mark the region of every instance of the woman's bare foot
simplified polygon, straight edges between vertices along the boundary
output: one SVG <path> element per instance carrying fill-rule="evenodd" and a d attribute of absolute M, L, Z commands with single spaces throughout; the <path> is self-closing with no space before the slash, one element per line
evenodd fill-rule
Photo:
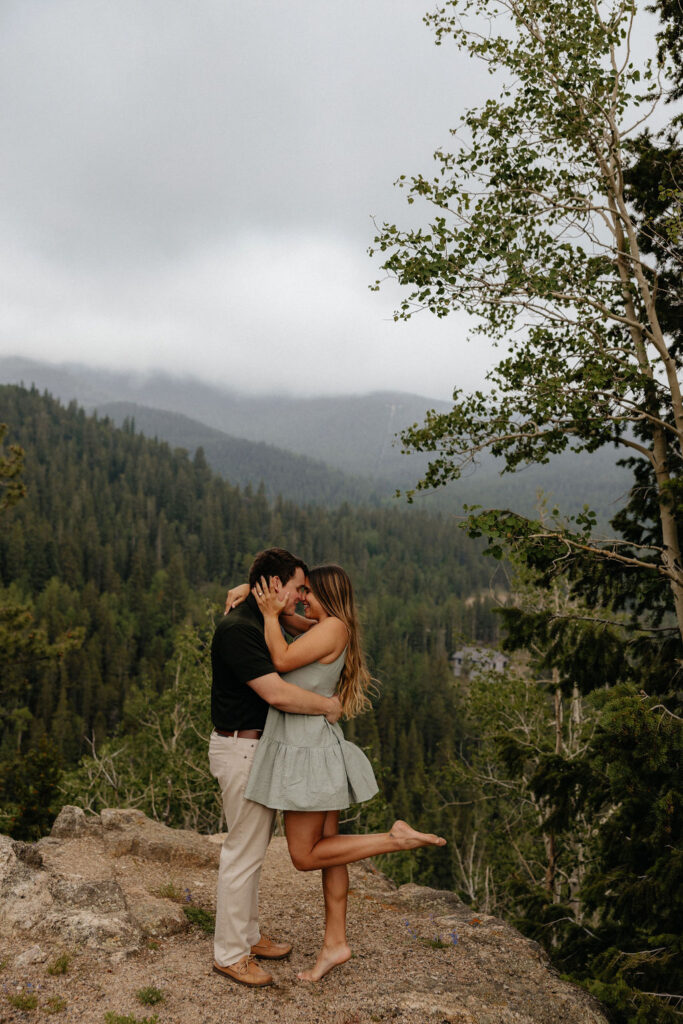
<path fill-rule="evenodd" d="M 429 845 L 442 846 L 446 845 L 446 839 L 432 834 L 422 833 L 415 830 L 406 822 L 398 819 L 391 828 L 389 835 L 398 841 L 400 849 L 411 849 Z"/>
<path fill-rule="evenodd" d="M 351 949 L 346 943 L 342 945 L 330 948 L 323 946 L 318 956 L 315 966 L 311 969 L 297 973 L 298 980 L 310 981 L 317 982 L 331 970 L 335 967 L 347 962 L 351 956 Z"/>

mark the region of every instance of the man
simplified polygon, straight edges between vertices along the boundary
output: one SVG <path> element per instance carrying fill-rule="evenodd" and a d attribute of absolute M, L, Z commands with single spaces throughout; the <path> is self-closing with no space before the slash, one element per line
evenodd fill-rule
<path fill-rule="evenodd" d="M 261 935 L 258 923 L 258 887 L 261 868 L 273 829 L 274 811 L 243 797 L 256 746 L 264 726 L 269 704 L 288 713 L 323 715 L 333 724 L 342 714 L 338 698 L 326 698 L 284 681 L 273 667 L 264 637 L 264 622 L 252 594 L 226 617 L 217 626 L 212 643 L 212 719 L 214 727 L 209 750 L 211 772 L 219 782 L 228 832 L 220 857 L 214 949 L 214 971 L 252 988 L 272 984 L 273 979 L 253 958 L 280 959 L 288 955 L 292 946 Z M 288 599 L 284 611 L 291 614 L 305 593 L 306 564 L 284 549 L 274 548 L 259 553 L 249 571 L 249 587 L 254 587 L 264 576 Z"/>

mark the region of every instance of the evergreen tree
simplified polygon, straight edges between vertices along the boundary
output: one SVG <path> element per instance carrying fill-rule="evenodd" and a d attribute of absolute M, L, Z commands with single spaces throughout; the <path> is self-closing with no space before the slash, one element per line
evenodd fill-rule
<path fill-rule="evenodd" d="M 189 796 L 178 791 L 167 806 L 165 762 L 143 754 L 143 710 L 153 707 L 164 730 L 164 715 L 174 716 L 172 655 L 180 633 L 207 626 L 207 601 L 217 617 L 221 613 L 227 583 L 242 579 L 256 552 L 279 542 L 312 562 L 337 561 L 345 566 L 353 579 L 362 613 L 366 649 L 383 691 L 376 713 L 351 724 L 358 742 L 382 760 L 380 771 L 383 796 L 371 810 L 362 810 L 358 828 L 385 827 L 386 806 L 399 782 L 398 742 L 406 744 L 408 763 L 402 766 L 409 807 L 421 808 L 422 787 L 444 738 L 455 744 L 457 733 L 446 636 L 451 644 L 462 625 L 458 616 L 472 593 L 483 594 L 490 576 L 478 548 L 453 529 L 448 517 L 398 508 L 305 508 L 280 500 L 270 507 L 262 491 L 241 491 L 208 472 L 204 463 L 137 435 L 130 425 L 124 431 L 32 390 L 0 386 L 0 407 L 25 451 L 26 500 L 6 511 L 0 538 L 0 605 L 13 603 L 13 617 L 0 632 L 3 701 L 0 710 L 0 763 L 28 754 L 44 736 L 57 747 L 67 772 L 89 751 L 93 781 L 98 758 L 110 757 L 122 784 L 106 798 L 148 806 L 152 784 L 157 815 L 175 824 L 210 821 L 205 807 L 197 818 Z M 145 767 L 139 780 L 113 754 L 139 736 L 129 764 Z M 208 713 L 201 701 L 195 704 L 205 723 L 192 719 L 200 735 L 208 726 Z M 418 866 L 421 879 L 428 881 L 434 865 Z M 25 660 L 16 656 L 19 641 L 29 645 Z M 440 709 L 440 721 L 433 721 L 431 701 Z"/>

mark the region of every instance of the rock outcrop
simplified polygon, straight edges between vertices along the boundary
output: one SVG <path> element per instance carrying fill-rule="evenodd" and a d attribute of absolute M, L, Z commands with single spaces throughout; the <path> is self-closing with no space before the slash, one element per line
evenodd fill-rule
<path fill-rule="evenodd" d="M 211 937 L 188 923 L 187 907 L 205 915 L 213 911 L 220 838 L 167 828 L 135 810 L 105 810 L 98 816 L 86 816 L 80 808 L 64 807 L 49 836 L 31 845 L 0 836 L 0 958 L 5 996 L 0 993 L 0 1021 L 20 1021 L 23 1011 L 12 1007 L 13 994 L 34 993 L 47 1013 L 64 1002 L 66 1019 L 103 1022 L 106 1011 L 145 1016 L 135 993 L 146 985 L 156 985 L 165 999 L 160 1021 L 194 1024 L 222 1019 L 289 1024 L 365 1024 L 370 1021 L 457 1024 L 607 1024 L 599 1006 L 582 990 L 559 979 L 541 948 L 498 919 L 474 913 L 453 894 L 414 885 L 395 886 L 367 864 L 350 865 L 349 936 L 355 957 L 315 986 L 298 983 L 294 973 L 313 958 L 321 937 L 322 913 L 318 873 L 297 873 L 290 863 L 284 839 L 274 838 L 263 870 L 261 908 L 263 928 L 296 943 L 290 963 L 275 964 L 276 987 L 253 993 L 211 973 Z M 61 955 L 69 966 L 63 975 L 50 966 Z"/>
<path fill-rule="evenodd" d="M 198 864 L 216 866 L 218 856 L 214 845 L 195 833 L 171 829 L 152 821 L 137 810 L 104 810 L 101 815 L 87 818 L 82 809 L 66 805 L 57 817 L 50 836 L 35 844 L 24 844 L 0 835 L 0 899 L 2 903 L 0 935 L 12 941 L 38 937 L 126 955 L 138 951 L 146 939 L 172 934 L 189 926 L 182 908 L 170 899 L 159 898 L 141 888 L 135 873 L 117 870 L 120 857 L 131 855 L 171 865 Z"/>

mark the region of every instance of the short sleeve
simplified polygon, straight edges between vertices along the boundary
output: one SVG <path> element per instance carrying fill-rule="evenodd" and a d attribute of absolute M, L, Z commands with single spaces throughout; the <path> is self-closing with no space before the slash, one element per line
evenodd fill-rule
<path fill-rule="evenodd" d="M 218 653 L 221 660 L 230 665 L 231 674 L 240 683 L 244 684 L 262 676 L 278 672 L 273 664 L 263 635 L 259 629 L 242 622 L 236 622 L 228 629 L 223 630 L 218 638 Z"/>

